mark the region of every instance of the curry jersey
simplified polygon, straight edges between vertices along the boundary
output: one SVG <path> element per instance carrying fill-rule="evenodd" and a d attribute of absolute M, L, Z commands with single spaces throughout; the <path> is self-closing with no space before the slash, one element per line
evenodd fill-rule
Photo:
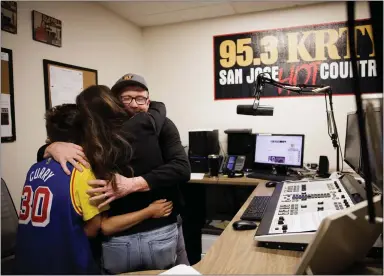
<path fill-rule="evenodd" d="M 81 173 L 68 163 L 71 173 L 69 177 L 55 160 L 50 159 L 34 164 L 29 171 L 22 192 L 16 248 L 16 273 L 21 274 L 99 274 L 100 272 L 92 255 L 89 241 L 83 229 L 86 221 L 102 212 L 89 203 L 89 197 L 85 192 L 89 188 L 87 181 L 95 178 L 91 171 L 84 168 Z"/>

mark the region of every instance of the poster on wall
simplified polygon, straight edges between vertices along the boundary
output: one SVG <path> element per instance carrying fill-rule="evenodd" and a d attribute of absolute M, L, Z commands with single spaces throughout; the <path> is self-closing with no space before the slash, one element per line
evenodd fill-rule
<path fill-rule="evenodd" d="M 17 34 L 17 2 L 15 1 L 1 1 L 1 28 L 2 30 L 13 34 Z"/>
<path fill-rule="evenodd" d="M 353 76 L 351 62 L 350 51 L 348 45 L 348 30 L 346 22 L 337 22 L 318 25 L 312 25 L 232 34 L 218 35 L 213 37 L 214 51 L 214 89 L 215 100 L 248 98 L 252 97 L 254 90 L 254 83 L 258 74 L 267 71 L 274 80 L 294 85 L 299 84 L 331 86 L 333 94 L 346 95 L 354 93 L 352 81 Z M 378 93 L 382 91 L 382 84 L 377 76 L 373 38 L 372 26 L 369 19 L 356 21 L 355 32 L 357 49 L 358 70 L 360 75 L 361 91 L 365 93 Z M 278 88 L 266 85 L 262 97 L 291 96 L 300 96 L 300 95 Z"/>
<path fill-rule="evenodd" d="M 33 36 L 34 40 L 55 46 L 60 47 L 62 46 L 62 22 L 59 20 L 50 16 L 44 14 L 37 11 L 32 11 Z"/>
<path fill-rule="evenodd" d="M 15 118 L 14 101 L 13 75 L 12 56 L 12 50 L 3 48 L 1 48 L 1 90 L 0 99 L 1 121 L 1 142 L 12 142 L 16 140 Z"/>

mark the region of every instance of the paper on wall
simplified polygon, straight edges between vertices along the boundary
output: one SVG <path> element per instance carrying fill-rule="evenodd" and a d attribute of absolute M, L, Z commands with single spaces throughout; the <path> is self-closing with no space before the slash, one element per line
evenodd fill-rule
<path fill-rule="evenodd" d="M 52 107 L 58 105 L 66 103 L 74 103 L 77 96 L 83 89 L 83 72 L 76 70 L 68 69 L 55 66 L 50 66 L 50 81 L 51 101 Z"/>
<path fill-rule="evenodd" d="M 12 137 L 12 123 L 11 108 L 11 104 L 10 95 L 8 94 L 0 94 L 1 95 L 0 99 L 1 119 L 1 137 Z"/>
<path fill-rule="evenodd" d="M 9 61 L 9 57 L 8 53 L 2 52 L 1 53 L 1 60 L 8 61 Z"/>

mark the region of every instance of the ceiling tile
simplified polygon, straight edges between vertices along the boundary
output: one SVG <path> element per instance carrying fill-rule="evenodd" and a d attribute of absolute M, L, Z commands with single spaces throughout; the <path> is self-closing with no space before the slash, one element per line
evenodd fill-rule
<path fill-rule="evenodd" d="M 238 15 L 239 14 L 254 12 L 269 10 L 282 8 L 291 7 L 299 5 L 313 4 L 317 2 L 303 1 L 284 1 L 286 2 L 280 1 L 259 1 L 234 1 L 230 3 Z"/>
<path fill-rule="evenodd" d="M 125 15 L 125 18 L 132 16 L 139 15 L 147 15 L 165 12 L 169 12 L 169 7 L 167 7 L 166 2 L 155 1 L 149 2 L 139 2 L 133 1 L 135 2 L 127 1 L 128 2 L 120 1 L 108 1 L 104 2 L 101 2 L 102 5 L 121 15 Z"/>
<path fill-rule="evenodd" d="M 185 10 L 179 12 L 184 16 L 182 16 L 185 21 L 195 20 L 199 20 L 201 19 L 218 17 L 222 16 L 226 16 L 235 14 L 235 12 L 233 8 L 230 4 L 226 3 L 219 3 L 221 4 L 207 6 L 197 7 L 197 8 Z"/>
<path fill-rule="evenodd" d="M 132 16 L 130 20 L 136 24 L 138 24 L 141 26 L 146 27 L 158 25 L 163 25 L 173 23 L 177 23 L 187 21 L 197 20 L 222 16 L 233 15 L 234 11 L 232 7 L 228 4 L 224 3 L 219 4 L 215 5 L 204 6 L 188 9 L 171 12 L 166 13 L 154 14 L 146 16 Z"/>
<path fill-rule="evenodd" d="M 169 11 L 176 11 L 181 10 L 190 9 L 198 7 L 221 4 L 222 1 L 211 1 L 207 2 L 197 1 L 168 1 L 163 3 L 169 8 Z"/>
<path fill-rule="evenodd" d="M 102 1 L 97 3 L 135 24 L 141 27 L 145 27 L 175 23 L 186 21 L 197 20 L 226 16 L 236 14 L 248 13 L 281 8 L 286 8 L 299 5 L 304 5 L 320 3 L 325 1 L 295 1 L 291 2 L 275 1 L 222 1 L 182 1 L 178 0 L 172 1 L 159 1 Z"/>

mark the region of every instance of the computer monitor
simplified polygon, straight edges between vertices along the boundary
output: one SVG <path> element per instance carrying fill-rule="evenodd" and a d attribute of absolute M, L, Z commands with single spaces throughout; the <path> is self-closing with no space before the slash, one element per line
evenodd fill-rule
<path fill-rule="evenodd" d="M 300 134 L 256 134 L 255 156 L 254 160 L 255 166 L 260 165 L 275 165 L 289 167 L 303 167 L 304 143 L 304 135 Z"/>
<path fill-rule="evenodd" d="M 383 183 L 382 169 L 382 157 L 380 160 L 376 160 L 377 155 L 382 156 L 383 147 L 382 144 L 383 137 L 382 120 L 382 112 L 378 107 L 370 111 L 371 113 L 370 117 L 367 114 L 368 110 L 365 110 L 364 115 L 365 127 L 367 135 L 368 156 L 370 161 L 372 180 L 381 191 Z M 347 124 L 344 155 L 344 161 L 357 173 L 362 177 L 364 177 L 364 164 L 362 160 L 360 137 L 358 126 L 358 121 L 357 112 L 348 113 L 347 118 Z"/>
<path fill-rule="evenodd" d="M 358 117 L 356 112 L 347 114 L 347 123 L 345 143 L 344 160 L 354 171 L 358 173 L 360 172 L 361 154 L 360 138 L 358 124 Z"/>

